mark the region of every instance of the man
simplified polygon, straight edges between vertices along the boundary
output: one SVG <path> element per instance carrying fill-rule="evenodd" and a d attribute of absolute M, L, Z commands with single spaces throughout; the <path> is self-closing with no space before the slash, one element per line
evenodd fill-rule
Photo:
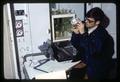
<path fill-rule="evenodd" d="M 107 79 L 110 69 L 112 66 L 112 57 L 114 53 L 114 43 L 113 39 L 110 35 L 105 28 L 109 25 L 109 19 L 100 8 L 96 7 L 87 12 L 86 16 L 85 23 L 80 22 L 78 23 L 77 23 L 76 27 L 72 29 L 73 33 L 72 34 L 71 41 L 72 45 L 76 48 L 79 53 L 80 54 L 76 55 L 76 59 L 78 59 L 82 61 L 82 62 L 86 64 L 87 68 L 86 70 L 86 74 L 88 79 Z M 84 29 L 87 28 L 87 31 Z M 78 67 L 79 69 L 79 66 Z"/>

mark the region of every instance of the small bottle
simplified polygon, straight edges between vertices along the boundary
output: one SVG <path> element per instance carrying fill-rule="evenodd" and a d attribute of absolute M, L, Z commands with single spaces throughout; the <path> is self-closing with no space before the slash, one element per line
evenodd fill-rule
<path fill-rule="evenodd" d="M 73 18 L 71 21 L 71 23 L 73 26 L 79 23 L 80 22 L 82 21 L 78 18 Z"/>
<path fill-rule="evenodd" d="M 76 29 L 78 23 L 82 23 L 85 24 L 85 22 L 80 20 L 79 18 L 73 18 L 71 21 L 71 23 L 74 29 L 75 28 Z"/>

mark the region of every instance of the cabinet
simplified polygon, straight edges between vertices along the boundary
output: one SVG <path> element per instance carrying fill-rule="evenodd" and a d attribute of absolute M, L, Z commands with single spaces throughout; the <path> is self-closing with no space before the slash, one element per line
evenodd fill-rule
<path fill-rule="evenodd" d="M 71 36 L 71 27 L 72 29 L 71 21 L 74 17 L 75 19 L 75 14 L 61 14 L 57 15 L 52 15 L 52 32 L 53 42 L 58 42 L 63 41 L 70 40 Z"/>

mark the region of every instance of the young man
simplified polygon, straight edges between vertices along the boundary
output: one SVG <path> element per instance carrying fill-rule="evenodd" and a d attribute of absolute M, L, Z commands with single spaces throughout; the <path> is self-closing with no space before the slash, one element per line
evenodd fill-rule
<path fill-rule="evenodd" d="M 110 69 L 112 66 L 112 57 L 114 53 L 114 43 L 113 39 L 110 35 L 106 30 L 105 28 L 109 25 L 109 19 L 100 8 L 96 7 L 87 12 L 86 16 L 85 23 L 79 22 L 76 26 L 76 27 L 72 29 L 73 33 L 72 34 L 71 41 L 72 45 L 76 48 L 79 53 L 76 57 L 76 58 L 81 60 L 82 62 L 86 64 L 87 68 L 86 70 L 87 78 L 90 79 L 107 79 Z M 85 26 L 87 29 L 87 31 L 85 31 Z"/>

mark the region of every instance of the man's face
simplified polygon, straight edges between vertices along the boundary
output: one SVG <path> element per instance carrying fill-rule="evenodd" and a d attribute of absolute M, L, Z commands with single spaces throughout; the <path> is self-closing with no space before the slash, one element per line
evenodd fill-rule
<path fill-rule="evenodd" d="M 85 23 L 85 24 L 88 29 L 91 28 L 92 28 L 97 25 L 95 19 L 93 18 L 88 18 L 90 17 L 86 18 Z"/>

